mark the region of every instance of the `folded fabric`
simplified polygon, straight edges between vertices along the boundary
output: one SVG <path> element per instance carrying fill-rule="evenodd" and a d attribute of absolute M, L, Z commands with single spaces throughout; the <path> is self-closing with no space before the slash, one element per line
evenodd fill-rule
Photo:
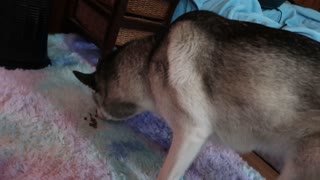
<path fill-rule="evenodd" d="M 181 15 L 191 11 L 198 10 L 206 10 L 214 12 L 229 19 L 244 21 L 262 24 L 274 28 L 281 28 L 289 31 L 298 33 L 306 36 L 320 42 L 320 13 L 312 9 L 302 7 L 292 4 L 288 2 L 283 3 L 279 8 L 275 9 L 262 9 L 258 1 L 259 0 L 181 0 L 178 5 L 176 9 L 172 20 L 174 20 Z"/>

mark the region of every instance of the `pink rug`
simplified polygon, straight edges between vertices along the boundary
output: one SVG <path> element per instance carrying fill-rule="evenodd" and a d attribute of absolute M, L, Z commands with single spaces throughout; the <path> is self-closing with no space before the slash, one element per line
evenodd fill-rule
<path fill-rule="evenodd" d="M 88 180 L 93 179 L 122 179 L 134 180 L 155 179 L 166 153 L 162 144 L 156 143 L 146 131 L 141 130 L 135 125 L 146 121 L 140 116 L 128 123 L 119 123 L 99 122 L 96 129 L 88 125 L 90 121 L 85 119 L 89 112 L 94 112 L 94 106 L 89 89 L 81 84 L 72 74 L 72 70 L 78 70 L 84 72 L 91 72 L 95 69 L 87 61 L 94 62 L 97 58 L 97 49 L 91 44 L 84 41 L 73 35 L 51 35 L 49 39 L 49 55 L 52 61 L 53 66 L 40 70 L 18 70 L 10 71 L 0 68 L 0 179 L 33 179 L 49 179 L 84 179 Z M 233 151 L 213 146 L 209 144 L 203 151 L 186 175 L 184 179 L 264 179 L 250 167 Z M 152 132 L 164 131 L 155 126 Z M 150 121 L 151 116 L 143 116 L 148 117 Z M 76 50 L 81 47 L 81 51 Z"/>

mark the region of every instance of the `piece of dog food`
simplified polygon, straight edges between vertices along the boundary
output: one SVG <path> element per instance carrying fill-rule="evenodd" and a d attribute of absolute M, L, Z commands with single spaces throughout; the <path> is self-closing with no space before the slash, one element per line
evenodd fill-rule
<path fill-rule="evenodd" d="M 89 123 L 89 127 L 90 126 L 96 129 L 97 127 L 97 122 L 96 118 L 93 117 L 91 113 L 89 113 L 90 117 L 90 121 L 92 122 Z"/>

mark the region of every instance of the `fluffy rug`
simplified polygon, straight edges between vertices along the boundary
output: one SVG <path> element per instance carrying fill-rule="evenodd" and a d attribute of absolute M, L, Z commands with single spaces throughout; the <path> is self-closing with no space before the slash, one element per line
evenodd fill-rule
<path fill-rule="evenodd" d="M 145 113 L 123 123 L 97 122 L 97 128 L 92 127 L 88 113 L 94 111 L 94 106 L 91 96 L 91 91 L 80 83 L 72 74 L 72 70 L 79 70 L 83 72 L 92 72 L 98 56 L 98 51 L 96 47 L 75 35 L 65 35 L 59 34 L 49 36 L 49 56 L 53 62 L 51 66 L 41 70 L 18 70 L 10 71 L 0 68 L 0 179 L 87 179 L 122 179 L 134 180 L 155 179 L 170 145 L 172 134 L 170 130 L 162 120 L 149 113 Z M 207 144 L 185 176 L 185 179 L 221 179 L 254 180 L 263 178 L 243 161 L 237 154 L 228 149 Z"/>

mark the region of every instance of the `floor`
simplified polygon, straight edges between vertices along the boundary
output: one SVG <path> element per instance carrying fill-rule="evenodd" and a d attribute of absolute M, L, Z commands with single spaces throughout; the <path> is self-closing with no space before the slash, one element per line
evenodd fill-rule
<path fill-rule="evenodd" d="M 240 156 L 252 167 L 259 172 L 262 176 L 266 178 L 266 180 L 275 180 L 279 175 L 279 173 L 275 170 L 260 157 L 255 153 L 247 153 L 249 154 L 244 154 Z"/>

